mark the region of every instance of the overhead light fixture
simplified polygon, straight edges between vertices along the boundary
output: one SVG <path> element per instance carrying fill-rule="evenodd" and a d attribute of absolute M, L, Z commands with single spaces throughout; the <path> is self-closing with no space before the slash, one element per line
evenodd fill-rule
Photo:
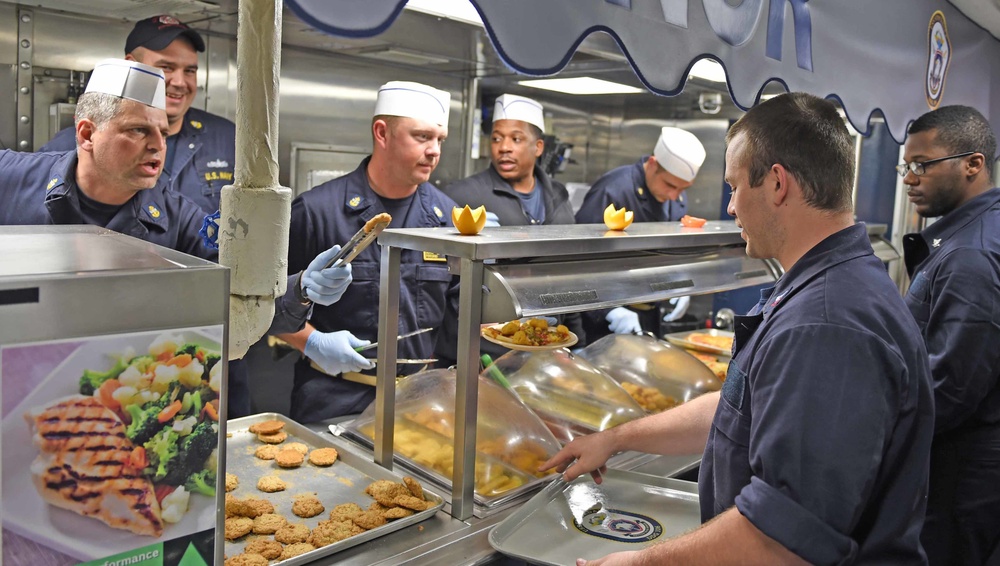
<path fill-rule="evenodd" d="M 641 89 L 618 83 L 590 77 L 577 77 L 575 78 L 563 78 L 530 80 L 518 81 L 518 84 L 529 87 L 576 95 L 623 94 L 632 94 L 645 92 Z"/>
<path fill-rule="evenodd" d="M 704 58 L 697 61 L 692 67 L 689 73 L 689 78 L 694 77 L 714 82 L 726 83 L 726 76 L 725 71 L 721 64 L 711 59 Z"/>
<path fill-rule="evenodd" d="M 469 0 L 409 0 L 406 5 L 406 9 L 412 10 L 469 24 L 483 27 L 483 23 L 477 11 Z"/>

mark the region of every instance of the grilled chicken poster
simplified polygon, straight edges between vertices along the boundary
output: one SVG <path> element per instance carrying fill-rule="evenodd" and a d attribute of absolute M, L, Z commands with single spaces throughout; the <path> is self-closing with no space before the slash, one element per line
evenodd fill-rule
<path fill-rule="evenodd" d="M 52 554 L 46 559 L 33 555 L 32 563 L 58 565 L 115 557 L 131 551 L 165 547 L 163 543 L 215 529 L 220 404 L 223 370 L 220 326 L 93 338 L 75 342 L 58 342 L 7 347 L 0 350 L 0 380 L 2 384 L 2 495 L 5 510 L 19 510 L 3 514 L 4 563 L 17 563 L 17 548 L 34 543 Z"/>

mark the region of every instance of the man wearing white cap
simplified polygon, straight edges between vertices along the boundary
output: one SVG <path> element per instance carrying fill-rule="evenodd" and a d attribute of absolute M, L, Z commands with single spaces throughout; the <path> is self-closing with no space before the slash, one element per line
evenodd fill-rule
<path fill-rule="evenodd" d="M 653 155 L 644 157 L 635 163 L 619 167 L 608 172 L 596 181 L 588 192 L 581 207 L 576 214 L 576 222 L 582 224 L 603 223 L 604 210 L 612 203 L 618 208 L 626 208 L 634 213 L 634 222 L 650 222 L 679 221 L 687 212 L 687 205 L 683 192 L 693 184 L 706 155 L 703 145 L 692 133 L 673 127 L 663 127 L 653 150 Z M 602 328 L 606 319 L 610 331 L 617 333 L 631 333 L 645 330 L 659 334 L 660 312 L 650 305 L 639 305 L 641 314 L 634 309 L 620 307 L 607 312 L 595 311 L 597 315 L 586 316 L 588 342 L 608 333 Z M 682 296 L 668 315 L 668 320 L 679 318 L 686 310 L 689 299 Z"/>
<path fill-rule="evenodd" d="M 185 195 L 208 213 L 218 210 L 222 186 L 232 184 L 235 159 L 235 125 L 231 121 L 191 106 L 197 93 L 198 53 L 205 51 L 206 45 L 199 33 L 174 17 L 167 15 L 157 15 L 137 22 L 125 41 L 125 59 L 141 62 L 158 68 L 164 73 L 166 90 L 165 107 L 168 123 L 167 149 L 164 156 L 162 168 L 168 189 Z M 76 133 L 74 128 L 67 128 L 59 132 L 38 151 L 44 152 L 73 150 L 76 146 Z"/>
<path fill-rule="evenodd" d="M 165 102 L 164 75 L 159 69 L 137 62 L 109 58 L 98 63 L 76 108 L 76 149 L 64 152 L 28 153 L 0 150 L 0 225 L 44 225 L 87 224 L 99 226 L 215 262 L 218 252 L 204 246 L 198 233 L 205 213 L 187 197 L 169 190 L 161 173 L 168 129 Z M 350 268 L 321 269 L 338 248 L 319 255 L 302 276 L 308 298 L 324 305 L 337 301 L 351 280 Z M 302 288 L 298 277 L 290 277 L 286 296 L 278 299 L 273 329 L 287 331 L 301 328 L 310 307 L 294 293 Z M 229 374 L 229 417 L 242 416 L 251 411 L 242 363 L 231 363 Z"/>
<path fill-rule="evenodd" d="M 372 121 L 373 152 L 351 173 L 317 186 L 294 199 L 292 206 L 289 254 L 289 274 L 300 271 L 316 253 L 336 243 L 346 242 L 378 213 L 389 213 L 392 217 L 391 228 L 448 227 L 454 202 L 428 182 L 441 157 L 441 146 L 447 136 L 451 94 L 419 83 L 392 81 L 380 87 Z M 290 411 L 293 418 L 301 422 L 312 422 L 360 412 L 374 399 L 375 391 L 358 372 L 373 370 L 373 364 L 353 349 L 375 341 L 379 324 L 380 250 L 371 245 L 353 260 L 354 281 L 339 304 L 315 308 L 305 330 L 279 336 L 307 356 L 296 364 Z M 401 283 L 399 305 L 400 334 L 428 327 L 436 330 L 399 341 L 398 358 L 427 359 L 434 355 L 437 330 L 457 316 L 457 289 L 447 268 L 446 258 L 429 253 L 403 249 L 401 256 Z M 414 373 L 420 366 L 400 364 L 397 369 L 400 374 Z"/>
<path fill-rule="evenodd" d="M 543 135 L 545 131 L 543 108 L 536 100 L 511 94 L 503 94 L 496 100 L 490 141 L 491 155 L 491 166 L 484 171 L 449 185 L 444 191 L 461 206 L 468 204 L 474 208 L 483 204 L 490 215 L 490 220 L 499 225 L 572 224 L 574 220 L 567 190 L 562 184 L 553 180 L 536 164 L 544 149 Z"/>

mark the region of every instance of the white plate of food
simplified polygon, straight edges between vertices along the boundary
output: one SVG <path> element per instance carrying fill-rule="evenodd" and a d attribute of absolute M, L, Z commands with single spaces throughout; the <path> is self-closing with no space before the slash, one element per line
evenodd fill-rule
<path fill-rule="evenodd" d="M 550 326 L 547 320 L 542 318 L 531 318 L 503 323 L 484 325 L 481 330 L 481 335 L 486 340 L 510 349 L 528 351 L 537 351 L 557 349 L 571 346 L 577 343 L 578 337 L 563 325 Z"/>
<path fill-rule="evenodd" d="M 155 492 L 163 484 L 120 462 L 135 452 L 136 444 L 120 433 L 129 428 L 119 414 L 101 403 L 99 394 L 81 395 L 85 370 L 98 373 L 132 365 L 118 358 L 133 359 L 144 357 L 161 334 L 169 334 L 187 344 L 196 344 L 201 348 L 193 358 L 204 357 L 205 351 L 220 353 L 221 326 L 202 329 L 138 333 L 88 339 L 37 385 L 2 421 L 2 490 L 4 506 L 3 527 L 49 548 L 86 562 L 216 527 L 216 498 L 191 492 L 186 512 L 165 500 L 161 508 Z M 87 450 L 102 454 L 100 461 L 75 456 L 82 451 L 65 438 L 78 438 L 81 443 L 98 442 L 98 450 L 86 443 Z M 100 474 L 106 481 L 70 485 L 73 474 Z M 193 404 L 186 410 L 201 415 L 208 411 L 206 401 L 197 412 Z M 123 371 L 114 381 L 128 382 Z M 164 520 L 164 514 L 170 514 L 175 523 Z M 188 362 L 193 376 L 197 366 Z M 174 438 L 160 430 L 163 439 Z M 172 430 L 176 421 L 166 420 Z M 120 410 L 127 411 L 127 401 Z"/>
<path fill-rule="evenodd" d="M 686 348 L 726 356 L 731 356 L 735 333 L 716 329 L 705 329 L 668 334 L 664 337 L 669 343 Z"/>

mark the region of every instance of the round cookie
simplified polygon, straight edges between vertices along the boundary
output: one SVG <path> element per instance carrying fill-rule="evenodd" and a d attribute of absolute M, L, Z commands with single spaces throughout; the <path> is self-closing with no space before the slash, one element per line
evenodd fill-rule
<path fill-rule="evenodd" d="M 276 446 L 268 444 L 258 447 L 255 451 L 255 455 L 258 459 L 267 460 L 274 460 L 277 454 L 281 449 Z"/>
<path fill-rule="evenodd" d="M 296 515 L 303 518 L 311 518 L 324 512 L 325 508 L 315 494 L 295 496 L 292 508 L 292 512 Z"/>
<path fill-rule="evenodd" d="M 282 449 L 291 449 L 296 451 L 302 454 L 302 455 L 306 455 L 309 451 L 309 447 L 305 444 L 300 442 L 293 442 L 285 445 Z"/>
<path fill-rule="evenodd" d="M 225 560 L 225 566 L 267 566 L 269 562 L 267 558 L 258 553 L 245 552 L 245 553 L 234 556 Z"/>
<path fill-rule="evenodd" d="M 233 491 L 238 487 L 239 483 L 238 477 L 235 474 L 227 473 L 225 475 L 225 490 L 227 493 Z"/>
<path fill-rule="evenodd" d="M 248 428 L 249 432 L 258 434 L 271 435 L 276 433 L 282 430 L 284 426 L 284 422 L 277 420 L 267 420 L 252 425 Z"/>
<path fill-rule="evenodd" d="M 281 467 L 286 468 L 297 468 L 304 462 L 304 455 L 295 450 L 284 449 L 284 450 L 279 451 L 275 458 L 275 462 Z"/>
<path fill-rule="evenodd" d="M 306 541 L 310 533 L 309 527 L 301 523 L 295 524 L 288 524 L 280 528 L 275 532 L 274 537 L 276 541 L 286 544 L 291 544 L 300 543 Z"/>
<path fill-rule="evenodd" d="M 285 560 L 305 553 L 316 549 L 314 546 L 305 542 L 300 543 L 294 543 L 289 545 L 284 548 L 282 553 L 279 557 L 279 560 Z"/>
<path fill-rule="evenodd" d="M 319 448 L 310 452 L 308 457 L 310 462 L 314 465 L 319 466 L 330 466 L 335 462 L 338 456 L 337 450 L 333 448 Z"/>
<path fill-rule="evenodd" d="M 288 521 L 281 515 L 271 513 L 261 515 L 253 520 L 253 532 L 256 534 L 275 534 L 277 530 L 286 525 Z"/>
<path fill-rule="evenodd" d="M 284 442 L 287 438 L 288 434 L 283 431 L 279 431 L 273 434 L 257 434 L 257 438 L 261 441 L 268 444 L 278 444 Z"/>
<path fill-rule="evenodd" d="M 266 493 L 272 493 L 285 490 L 287 485 L 283 480 L 276 476 L 270 475 L 260 477 L 257 483 L 257 489 Z"/>
<path fill-rule="evenodd" d="M 278 558 L 282 552 L 284 547 L 280 542 L 265 538 L 256 538 L 245 544 L 244 553 L 254 553 L 262 555 L 265 558 L 271 560 Z"/>
<path fill-rule="evenodd" d="M 227 540 L 236 540 L 250 533 L 253 527 L 253 520 L 246 517 L 233 517 L 225 520 L 224 535 Z"/>

